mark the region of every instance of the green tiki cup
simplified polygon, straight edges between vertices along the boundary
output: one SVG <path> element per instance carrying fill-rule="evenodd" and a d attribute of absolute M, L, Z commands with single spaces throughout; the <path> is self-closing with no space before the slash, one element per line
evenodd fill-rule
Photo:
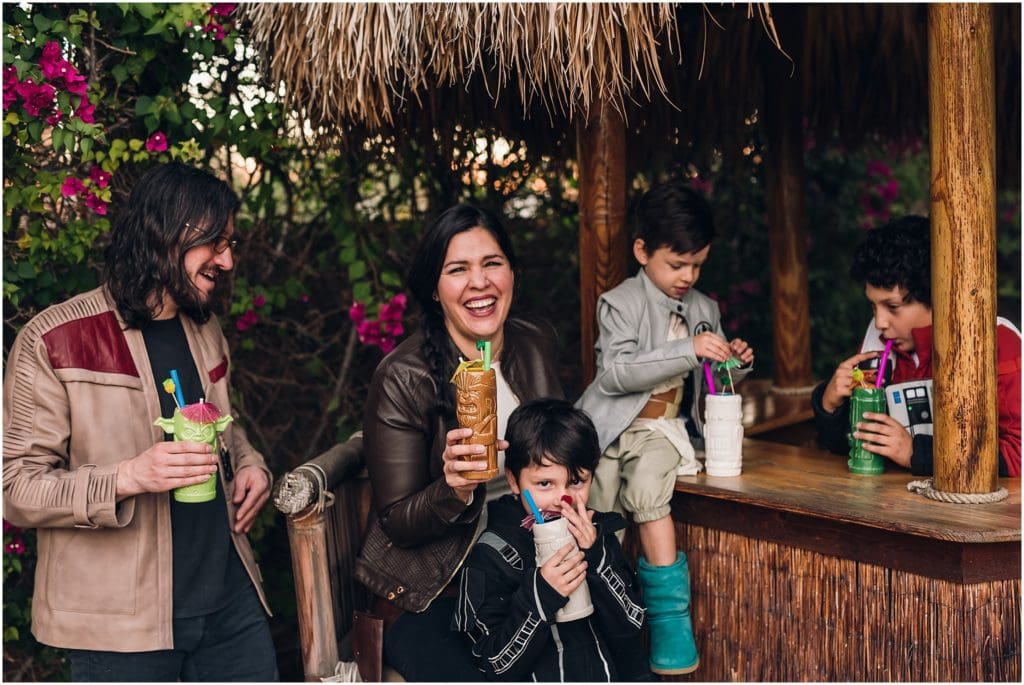
<path fill-rule="evenodd" d="M 172 419 L 158 418 L 154 424 L 173 434 L 175 441 L 186 441 L 203 442 L 209 444 L 215 453 L 217 452 L 217 435 L 222 432 L 232 420 L 232 415 L 224 415 L 208 421 L 194 421 L 185 417 L 180 409 L 176 408 Z M 176 501 L 187 503 L 197 503 L 211 501 L 216 497 L 216 473 L 212 473 L 206 482 L 173 489 L 173 496 Z M 219 413 L 213 405 L 206 403 L 203 407 L 212 407 L 214 412 Z M 188 404 L 186 411 L 197 406 Z"/>
<path fill-rule="evenodd" d="M 848 438 L 851 448 L 848 463 L 849 471 L 856 474 L 877 475 L 884 473 L 884 459 L 880 456 L 869 451 L 864 448 L 861 441 L 854 438 L 853 433 L 856 429 L 856 424 L 862 421 L 864 412 L 881 413 L 886 413 L 886 405 L 885 392 L 883 388 L 864 388 L 858 387 L 853 390 L 851 399 L 849 416 L 850 422 L 850 431 Z"/>

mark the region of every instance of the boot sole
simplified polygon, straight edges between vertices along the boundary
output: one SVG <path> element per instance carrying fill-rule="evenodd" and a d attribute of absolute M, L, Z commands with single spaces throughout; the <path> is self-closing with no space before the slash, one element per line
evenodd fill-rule
<path fill-rule="evenodd" d="M 698 659 L 693 665 L 681 668 L 674 669 L 651 667 L 651 671 L 660 675 L 681 675 L 691 673 L 698 669 L 700 663 Z"/>

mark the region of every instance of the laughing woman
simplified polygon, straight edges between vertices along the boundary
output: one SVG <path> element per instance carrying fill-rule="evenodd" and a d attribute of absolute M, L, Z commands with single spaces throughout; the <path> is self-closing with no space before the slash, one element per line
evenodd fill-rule
<path fill-rule="evenodd" d="M 509 491 L 500 452 L 498 477 L 486 483 L 465 479 L 465 471 L 485 468 L 486 462 L 460 461 L 460 457 L 484 452 L 482 446 L 460 444 L 473 430 L 457 428 L 451 379 L 460 359 L 478 359 L 477 340 L 490 341 L 497 380 L 498 436 L 503 436 L 507 417 L 519 403 L 540 397 L 562 397 L 555 370 L 555 339 L 552 330 L 510 316 L 516 276 L 516 260 L 507 234 L 498 219 L 487 210 L 460 204 L 441 214 L 421 238 L 408 276 L 408 288 L 420 307 L 422 328 L 383 359 L 374 374 L 364 416 L 364 448 L 374 496 L 374 515 L 358 564 L 355 577 L 377 595 L 376 611 L 385 616 L 384 654 L 386 662 L 410 681 L 475 681 L 481 678 L 460 635 L 449 630 L 456 593 L 450 584 L 483 526 L 484 503 Z"/>

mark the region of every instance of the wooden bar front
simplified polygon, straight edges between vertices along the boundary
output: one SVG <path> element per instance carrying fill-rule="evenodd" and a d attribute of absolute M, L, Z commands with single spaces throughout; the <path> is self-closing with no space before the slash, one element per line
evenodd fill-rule
<path fill-rule="evenodd" d="M 916 477 L 892 465 L 883 476 L 858 476 L 848 473 L 843 455 L 750 439 L 744 442 L 743 475 L 731 479 L 700 475 L 678 479 L 672 507 L 680 546 L 689 557 L 694 630 L 701 657 L 701 667 L 682 681 L 1020 681 L 1021 604 L 1020 599 L 1021 547 L 1020 480 L 1003 480 L 1011 497 L 997 504 L 961 505 L 937 502 L 908 491 L 905 485 Z"/>

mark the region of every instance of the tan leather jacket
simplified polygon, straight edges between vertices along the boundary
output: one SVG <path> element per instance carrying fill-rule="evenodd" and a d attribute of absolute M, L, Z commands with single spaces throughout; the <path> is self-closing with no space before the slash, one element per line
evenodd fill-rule
<path fill-rule="evenodd" d="M 5 518 L 17 526 L 38 528 L 38 557 L 32 613 L 32 632 L 39 641 L 56 647 L 130 652 L 172 648 L 172 551 L 168 493 L 139 495 L 115 502 L 116 466 L 164 439 L 163 431 L 152 423 L 162 412 L 141 331 L 126 328 L 102 287 L 49 308 L 30 321 L 19 334 L 8 358 L 4 388 L 3 482 Z M 182 316 L 185 333 L 208 399 L 223 410 L 230 409 L 227 345 L 215 317 L 201 326 Z M 236 472 L 247 465 L 266 469 L 263 457 L 248 442 L 244 432 L 234 421 L 224 433 Z M 234 544 L 269 613 L 259 572 L 246 536 L 232 534 Z M 236 515 L 231 502 L 233 483 L 225 483 L 229 520 Z"/>
<path fill-rule="evenodd" d="M 364 452 L 373 489 L 374 510 L 364 546 L 356 565 L 355 578 L 375 593 L 408 611 L 423 612 L 454 576 L 475 540 L 485 494 L 483 485 L 479 486 L 468 508 L 444 481 L 442 455 L 447 431 L 458 427 L 454 417 L 447 421 L 435 411 L 436 389 L 422 352 L 423 336 L 419 332 L 400 344 L 375 370 L 364 414 Z M 501 365 L 503 375 L 520 402 L 542 397 L 563 397 L 556 372 L 556 341 L 553 331 L 521 320 L 510 319 L 506 323 Z M 451 343 L 451 355 L 459 354 Z"/>

